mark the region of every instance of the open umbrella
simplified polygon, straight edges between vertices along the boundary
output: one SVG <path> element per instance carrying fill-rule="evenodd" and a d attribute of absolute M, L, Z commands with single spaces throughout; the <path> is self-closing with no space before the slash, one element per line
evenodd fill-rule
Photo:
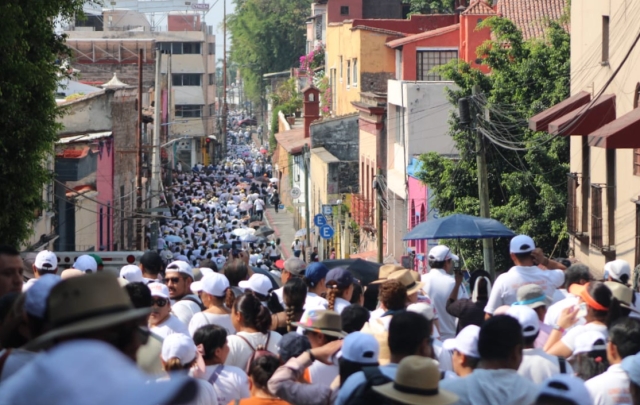
<path fill-rule="evenodd" d="M 236 228 L 238 229 L 234 229 L 231 233 L 236 236 L 241 237 L 250 234 L 249 229 L 247 228 Z"/>
<path fill-rule="evenodd" d="M 247 234 L 240 237 L 240 239 L 241 241 L 249 243 L 258 241 L 258 237 L 254 235 L 250 234 Z"/>
<path fill-rule="evenodd" d="M 280 180 L 278 178 L 270 178 L 270 182 L 276 183 Z"/>
<path fill-rule="evenodd" d="M 296 237 L 301 237 L 306 236 L 306 230 L 307 229 L 303 228 L 296 231 L 295 236 Z"/>
<path fill-rule="evenodd" d="M 362 285 L 367 285 L 373 281 L 378 280 L 379 269 L 382 265 L 382 264 L 359 259 L 342 259 L 338 260 L 326 260 L 321 263 L 326 265 L 329 270 L 338 267 L 342 267 L 350 271 L 356 279 L 360 280 Z"/>
<path fill-rule="evenodd" d="M 420 224 L 406 234 L 403 240 L 447 239 L 478 239 L 504 237 L 512 237 L 516 234 L 497 220 L 461 214 L 454 214 L 449 216 L 424 222 Z"/>
<path fill-rule="evenodd" d="M 275 231 L 272 229 L 266 226 L 263 226 L 258 229 L 257 230 L 255 233 L 256 236 L 260 236 L 265 237 L 270 235 L 274 233 Z"/>

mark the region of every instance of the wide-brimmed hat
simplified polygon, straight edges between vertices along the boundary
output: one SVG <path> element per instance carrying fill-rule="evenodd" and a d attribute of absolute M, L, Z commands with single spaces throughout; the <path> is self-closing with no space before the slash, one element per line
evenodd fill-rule
<path fill-rule="evenodd" d="M 385 264 L 381 266 L 380 267 L 378 273 L 378 280 L 372 282 L 369 284 L 380 284 L 387 280 L 390 274 L 391 274 L 397 271 L 404 270 L 405 270 L 401 265 L 395 264 Z"/>
<path fill-rule="evenodd" d="M 292 323 L 293 326 L 300 327 L 306 330 L 321 333 L 325 335 L 339 337 L 344 337 L 348 334 L 342 330 L 342 321 L 340 315 L 336 312 L 329 310 L 312 310 L 309 311 L 305 320 L 297 323 Z"/>
<path fill-rule="evenodd" d="M 410 295 L 420 291 L 424 284 L 423 282 L 416 282 L 410 271 L 411 270 L 403 270 L 397 271 L 389 275 L 387 280 L 396 280 L 400 282 L 407 290 L 407 295 Z"/>
<path fill-rule="evenodd" d="M 45 347 L 55 339 L 75 334 L 84 333 L 97 330 L 146 316 L 150 313 L 150 308 L 135 309 L 126 291 L 121 287 L 115 276 L 109 273 L 102 272 L 87 274 L 81 277 L 74 277 L 61 281 L 51 290 L 48 300 L 48 318 L 51 324 L 51 330 L 26 344 L 24 349 L 33 350 Z"/>
<path fill-rule="evenodd" d="M 517 289 L 517 301 L 512 305 L 520 305 L 527 306 L 533 309 L 535 309 L 541 306 L 548 306 L 552 304 L 552 300 L 547 297 L 542 287 L 536 284 L 527 284 L 522 286 Z"/>
<path fill-rule="evenodd" d="M 416 405 L 428 404 L 431 405 L 446 405 L 454 403 L 458 400 L 458 396 L 448 391 L 439 389 L 439 383 L 441 374 L 437 362 L 432 359 L 421 356 L 412 355 L 405 358 L 399 363 L 395 379 L 393 382 L 372 387 L 378 393 L 388 398 L 405 404 Z"/>
<path fill-rule="evenodd" d="M 633 303 L 633 299 L 634 293 L 632 289 L 618 282 L 612 281 L 605 281 L 604 283 L 609 289 L 614 297 L 620 302 L 620 306 L 628 309 L 637 314 L 639 311 L 635 309 Z"/>

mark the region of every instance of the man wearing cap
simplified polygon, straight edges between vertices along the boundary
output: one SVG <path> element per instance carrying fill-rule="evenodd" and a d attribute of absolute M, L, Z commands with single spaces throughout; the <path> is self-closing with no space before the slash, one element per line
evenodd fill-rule
<path fill-rule="evenodd" d="M 193 281 L 193 273 L 192 268 L 187 262 L 178 260 L 171 263 L 167 266 L 165 277 L 165 281 L 169 291 L 169 296 L 172 302 L 171 309 L 173 313 L 184 325 L 188 325 L 194 314 L 201 312 L 204 308 L 199 298 L 191 292 L 190 287 Z"/>
<path fill-rule="evenodd" d="M 517 290 L 522 286 L 528 284 L 536 284 L 543 288 L 544 294 L 548 297 L 553 297 L 555 290 L 564 284 L 564 272 L 561 270 L 542 270 L 534 264 L 534 257 L 532 253 L 535 249 L 535 243 L 529 236 L 523 235 L 519 235 L 511 239 L 510 246 L 511 258 L 515 265 L 508 271 L 497 277 L 491 292 L 485 311 L 487 318 L 492 315 L 497 308 L 503 305 L 510 305 L 517 301 Z"/>
<path fill-rule="evenodd" d="M 152 283 L 148 285 L 151 292 L 152 300 L 151 313 L 149 317 L 149 326 L 151 331 L 161 337 L 164 338 L 174 333 L 181 333 L 190 337 L 187 326 L 182 322 L 175 315 L 171 313 L 171 302 L 169 298 L 169 291 L 166 285 L 159 283 Z"/>
<path fill-rule="evenodd" d="M 460 377 L 464 377 L 472 373 L 477 366 L 480 356 L 478 352 L 478 339 L 480 328 L 476 325 L 469 325 L 460 331 L 455 338 L 445 340 L 441 346 L 452 353 L 452 359 L 453 371 Z"/>
<path fill-rule="evenodd" d="M 79 270 L 85 273 L 93 273 L 97 272 L 98 268 L 97 261 L 91 256 L 87 254 L 78 257 L 74 263 L 72 268 Z"/>
<path fill-rule="evenodd" d="M 553 327 L 544 323 L 543 321 L 546 314 L 547 306 L 552 300 L 544 294 L 544 292 L 540 286 L 535 284 L 527 284 L 517 289 L 517 302 L 512 305 L 516 305 L 527 306 L 535 311 L 539 321 L 539 332 L 534 344 L 534 348 L 543 348 L 553 328 Z"/>
<path fill-rule="evenodd" d="M 45 250 L 38 253 L 32 266 L 34 277 L 26 282 L 23 286 L 22 289 L 23 292 L 27 291 L 42 275 L 47 274 L 56 274 L 57 272 L 58 263 L 56 255 L 52 252 L 47 250 Z"/>
<path fill-rule="evenodd" d="M 156 282 L 163 269 L 163 263 L 162 259 L 158 253 L 154 251 L 146 251 L 140 259 L 139 266 L 142 272 L 143 277 L 149 282 Z"/>
<path fill-rule="evenodd" d="M 321 296 L 326 292 L 326 286 L 325 282 L 329 269 L 322 262 L 311 262 L 304 272 L 304 279 L 307 285 L 307 295 L 305 301 L 305 308 L 328 308 L 329 304 L 327 300 Z"/>
<path fill-rule="evenodd" d="M 631 274 L 631 269 L 629 263 L 624 260 L 618 259 L 606 263 L 604 267 L 604 281 L 612 281 L 620 283 L 628 286 Z"/>
<path fill-rule="evenodd" d="M 535 405 L 558 403 L 569 405 L 593 405 L 592 399 L 588 391 L 585 386 L 584 381 L 578 377 L 571 375 L 556 375 L 544 381 L 541 387 Z M 636 404 L 637 402 L 632 403 Z"/>
<path fill-rule="evenodd" d="M 277 296 L 280 303 L 284 308 L 284 301 L 283 294 L 284 286 L 289 279 L 296 277 L 300 277 L 304 275 L 306 267 L 306 263 L 297 257 L 291 257 L 284 262 L 284 268 L 282 269 L 281 278 L 282 287 L 278 289 L 274 290 L 274 292 Z"/>
<path fill-rule="evenodd" d="M 430 299 L 434 307 L 439 318 L 439 330 L 442 340 L 455 337 L 456 333 L 456 318 L 448 314 L 446 307 L 449 297 L 456 284 L 454 278 L 450 275 L 454 267 L 454 262 L 460 259 L 452 253 L 449 247 L 442 245 L 438 245 L 431 249 L 428 256 L 430 270 L 427 274 L 423 275 L 421 279 L 424 284 L 423 290 Z M 463 285 L 459 286 L 458 299 L 468 299 L 469 295 Z"/>

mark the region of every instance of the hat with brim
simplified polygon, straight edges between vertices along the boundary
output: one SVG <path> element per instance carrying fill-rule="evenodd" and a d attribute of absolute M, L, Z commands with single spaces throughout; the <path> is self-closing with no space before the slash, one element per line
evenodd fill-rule
<path fill-rule="evenodd" d="M 341 338 L 345 337 L 348 334 L 342 330 L 342 321 L 339 314 L 330 310 L 311 310 L 306 315 L 308 316 L 303 316 L 304 321 L 291 323 L 293 326 L 301 328 L 305 330 Z"/>
<path fill-rule="evenodd" d="M 439 389 L 440 373 L 437 362 L 432 359 L 420 356 L 408 356 L 399 363 L 394 382 L 371 387 L 373 390 L 385 397 L 404 404 L 415 405 L 421 405 L 425 404 L 434 405 L 447 405 L 452 404 L 458 401 L 458 396 L 446 390 Z"/>
<path fill-rule="evenodd" d="M 23 348 L 27 350 L 37 350 L 48 347 L 55 339 L 102 329 L 125 322 L 142 318 L 150 313 L 150 308 L 135 309 L 132 304 L 128 295 L 118 282 L 116 277 L 109 273 L 102 272 L 98 273 L 87 274 L 82 277 L 74 277 L 61 281 L 52 289 L 48 299 L 48 318 L 52 326 L 50 331 L 29 342 Z"/>
<path fill-rule="evenodd" d="M 640 314 L 638 310 L 633 307 L 633 297 L 634 293 L 632 289 L 618 282 L 612 281 L 603 282 L 610 290 L 615 298 L 620 302 L 620 306 L 629 310 L 637 314 Z"/>
<path fill-rule="evenodd" d="M 389 276 L 396 271 L 405 270 L 401 265 L 395 264 L 385 264 L 380 267 L 378 273 L 378 279 L 369 284 L 380 284 L 385 282 Z"/>
<path fill-rule="evenodd" d="M 416 293 L 421 290 L 425 283 L 415 281 L 411 274 L 411 270 L 402 269 L 404 270 L 397 271 L 389 275 L 387 280 L 396 280 L 400 282 L 407 290 L 407 295 L 410 295 Z"/>

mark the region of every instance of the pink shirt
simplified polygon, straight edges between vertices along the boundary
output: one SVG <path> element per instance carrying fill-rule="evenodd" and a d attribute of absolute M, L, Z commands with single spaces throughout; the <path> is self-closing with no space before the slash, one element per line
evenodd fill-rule
<path fill-rule="evenodd" d="M 534 348 L 544 348 L 544 346 L 549 337 L 550 333 L 553 331 L 553 327 L 540 321 L 539 326 L 540 324 L 540 329 L 539 334 L 537 338 L 534 343 Z"/>

